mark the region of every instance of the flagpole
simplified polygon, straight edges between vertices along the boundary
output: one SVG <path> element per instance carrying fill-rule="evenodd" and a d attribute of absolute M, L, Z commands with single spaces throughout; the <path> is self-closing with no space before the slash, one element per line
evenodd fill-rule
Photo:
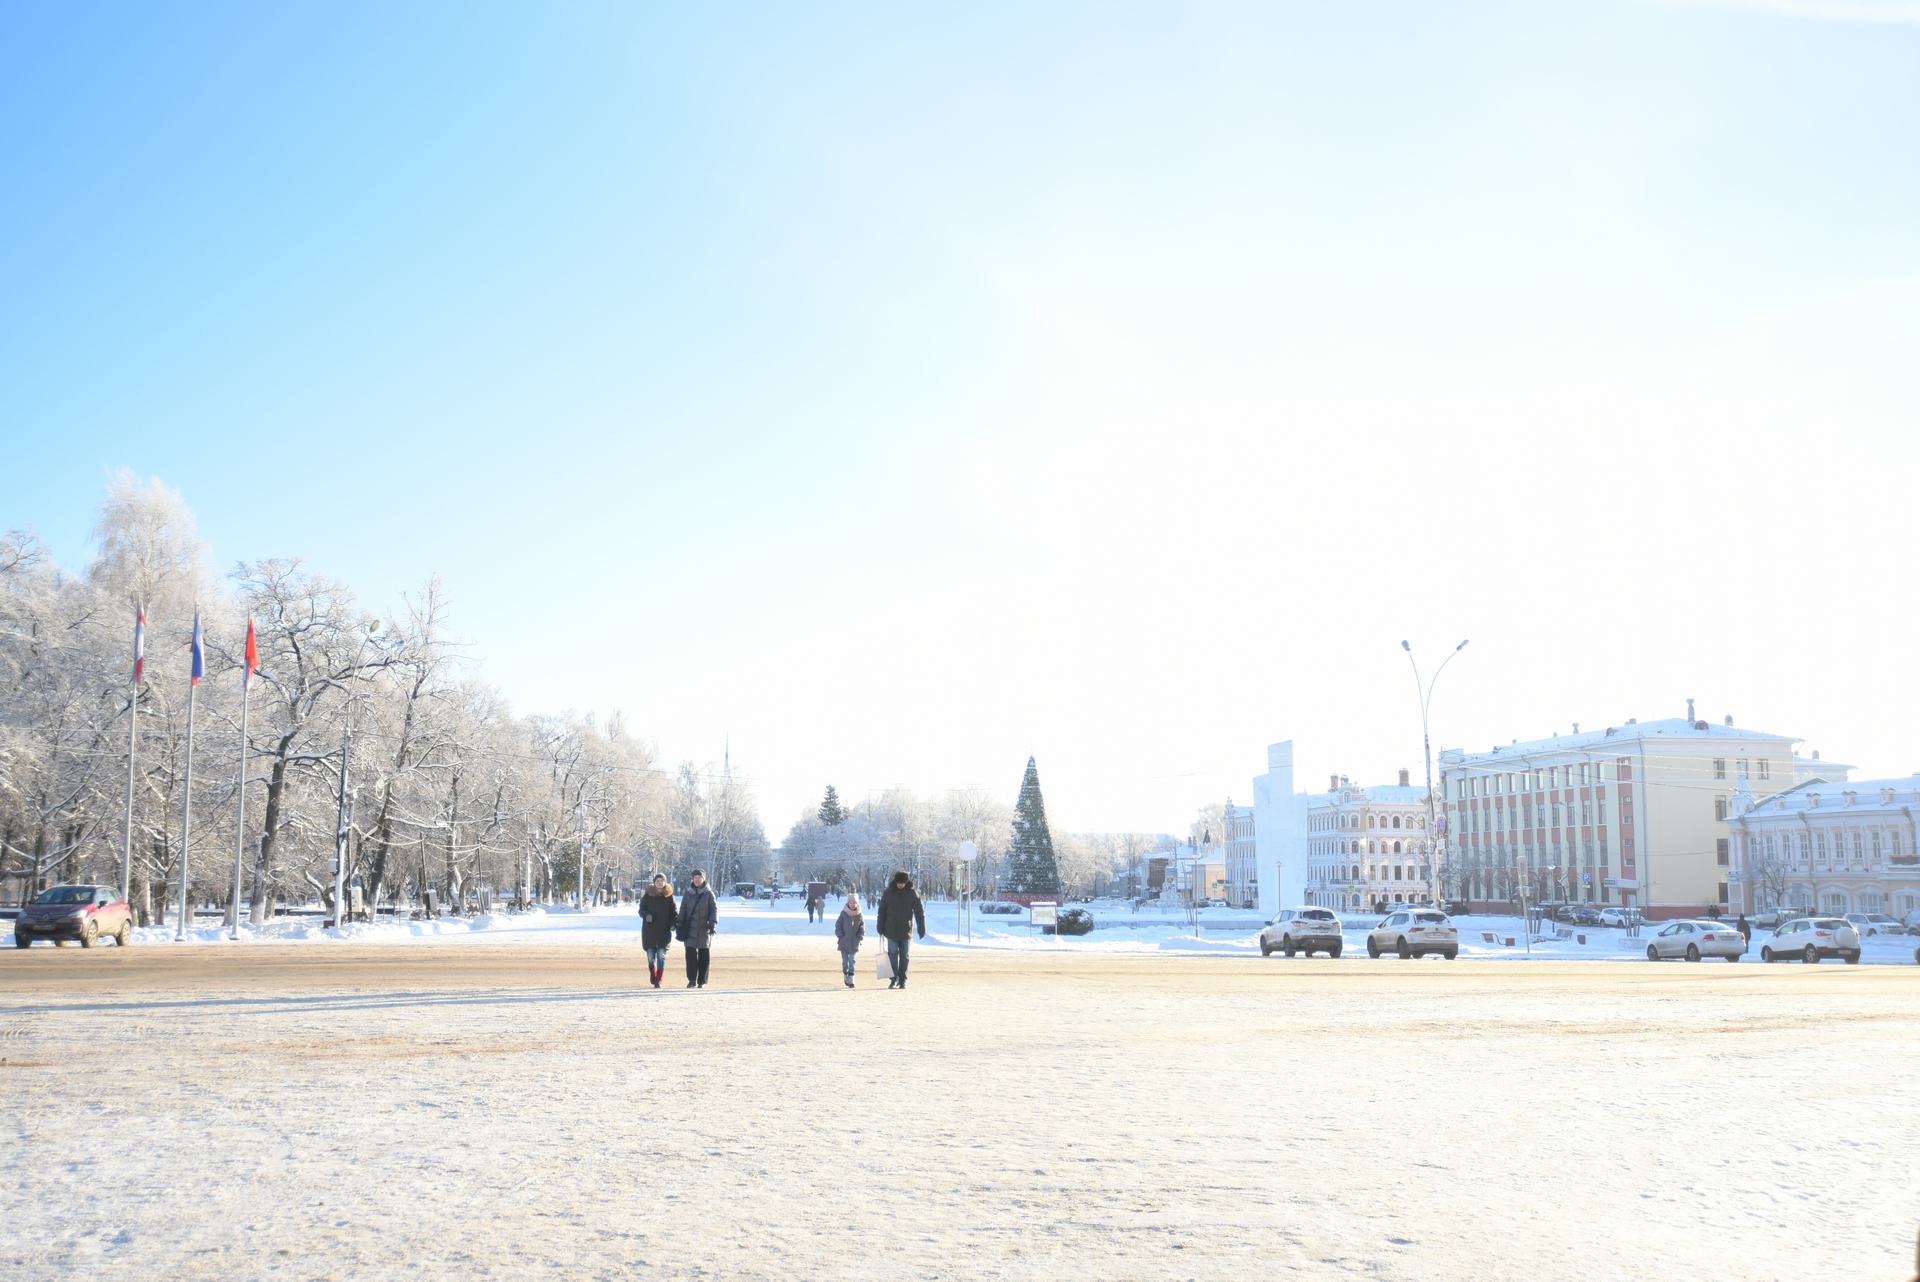
<path fill-rule="evenodd" d="M 186 745 L 185 787 L 183 794 L 183 831 L 180 855 L 180 905 L 175 938 L 180 942 L 185 940 L 188 905 L 188 853 L 190 846 L 192 759 L 193 749 L 195 697 L 198 683 L 190 684 Z"/>
<path fill-rule="evenodd" d="M 236 799 L 236 854 L 233 892 L 231 904 L 232 939 L 238 941 L 240 937 L 240 907 L 245 844 L 244 802 L 247 756 L 247 718 L 251 672 L 249 668 L 243 676 L 239 774 Z"/>
<path fill-rule="evenodd" d="M 185 779 L 183 793 L 183 828 L 180 855 L 180 913 L 176 930 L 176 941 L 185 941 L 189 906 L 189 868 L 192 764 L 195 702 L 198 682 L 204 671 L 200 614 L 196 607 L 194 622 L 186 744 Z"/>
<path fill-rule="evenodd" d="M 130 902 L 131 844 L 133 832 L 137 737 L 137 703 L 144 662 L 144 609 L 141 605 L 137 610 L 133 680 L 131 685 L 130 704 L 129 753 L 122 877 L 120 893 L 123 902 Z"/>

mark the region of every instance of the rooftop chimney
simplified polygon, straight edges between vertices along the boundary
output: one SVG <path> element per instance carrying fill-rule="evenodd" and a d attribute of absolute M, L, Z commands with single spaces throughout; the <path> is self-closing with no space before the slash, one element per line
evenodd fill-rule
<path fill-rule="evenodd" d="M 1340 785 L 1340 778 L 1337 773 L 1330 775 L 1330 791 L 1337 791 Z"/>
<path fill-rule="evenodd" d="M 1733 719 L 1730 714 L 1725 716 L 1724 721 L 1725 726 L 1730 727 L 1734 726 Z"/>
<path fill-rule="evenodd" d="M 1401 769 L 1399 772 L 1399 786 L 1404 787 L 1408 787 L 1410 773 L 1408 769 Z"/>
<path fill-rule="evenodd" d="M 1686 718 L 1689 723 L 1695 722 L 1694 699 L 1688 697 L 1687 702 L 1687 714 Z"/>

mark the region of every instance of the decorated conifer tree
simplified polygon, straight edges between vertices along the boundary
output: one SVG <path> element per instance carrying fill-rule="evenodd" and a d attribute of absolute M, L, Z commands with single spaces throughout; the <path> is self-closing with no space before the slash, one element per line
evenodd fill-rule
<path fill-rule="evenodd" d="M 1009 891 L 1018 894 L 1041 895 L 1060 895 L 1062 884 L 1046 818 L 1035 761 L 1030 757 L 1015 809 L 1012 845 L 1008 855 Z"/>
<path fill-rule="evenodd" d="M 829 784 L 819 810 L 819 819 L 825 827 L 837 827 L 844 823 L 847 817 L 833 785 Z"/>

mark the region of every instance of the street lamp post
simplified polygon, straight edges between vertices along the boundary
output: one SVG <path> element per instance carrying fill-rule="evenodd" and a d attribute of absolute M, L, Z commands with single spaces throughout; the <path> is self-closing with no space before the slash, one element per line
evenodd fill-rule
<path fill-rule="evenodd" d="M 1408 655 L 1416 681 L 1416 689 L 1421 709 L 1428 818 L 1426 842 L 1431 863 L 1430 871 L 1434 886 L 1444 892 L 1441 874 L 1441 849 L 1436 830 L 1436 807 L 1432 782 L 1429 713 L 1431 694 L 1440 674 L 1451 660 L 1466 647 L 1469 641 L 1463 639 L 1435 671 L 1432 679 L 1423 684 L 1416 661 L 1412 655 L 1409 642 L 1403 639 L 1402 648 Z"/>

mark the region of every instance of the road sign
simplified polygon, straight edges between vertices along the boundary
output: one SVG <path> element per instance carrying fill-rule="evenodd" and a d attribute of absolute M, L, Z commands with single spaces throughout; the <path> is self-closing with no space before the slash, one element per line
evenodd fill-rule
<path fill-rule="evenodd" d="M 957 858 L 963 862 L 970 862 L 977 858 L 979 853 L 977 845 L 971 841 L 965 841 L 960 844 L 957 853 Z"/>
<path fill-rule="evenodd" d="M 1603 886 L 1612 889 L 1638 890 L 1638 880 L 1609 878 L 1603 881 Z"/>

